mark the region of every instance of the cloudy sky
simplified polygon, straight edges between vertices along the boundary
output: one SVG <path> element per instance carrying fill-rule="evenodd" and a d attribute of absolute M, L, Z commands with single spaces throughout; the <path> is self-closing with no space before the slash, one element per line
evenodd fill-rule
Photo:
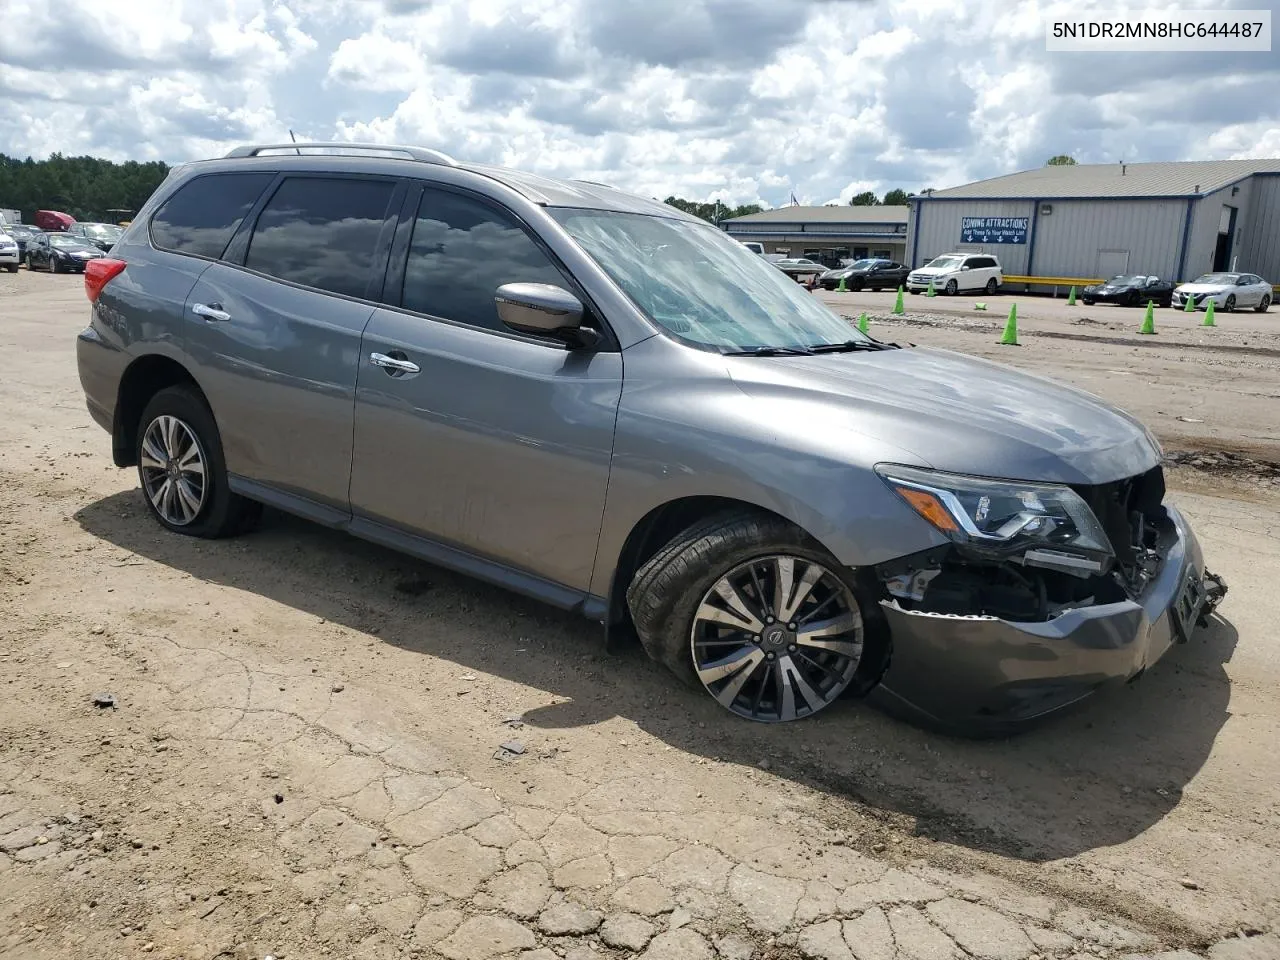
<path fill-rule="evenodd" d="M 1070 0 L 412 0 L 0 0 L 0 154 L 42 157 L 52 152 L 171 162 L 217 155 L 235 143 L 288 139 L 341 139 L 425 144 L 466 159 L 609 182 L 644 194 L 741 203 L 832 202 L 866 189 L 943 187 L 1042 164 L 1051 155 L 1068 152 L 1082 162 L 1280 156 L 1280 54 L 1045 54 L 1044 17 L 1052 12 L 1178 7 L 1177 3 Z M 1273 8 L 1277 0 L 1188 0 L 1185 9 Z"/>

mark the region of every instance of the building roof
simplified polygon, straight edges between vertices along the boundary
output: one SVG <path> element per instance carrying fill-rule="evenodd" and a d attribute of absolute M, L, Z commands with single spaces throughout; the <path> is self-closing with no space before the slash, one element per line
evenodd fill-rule
<path fill-rule="evenodd" d="M 902 205 L 856 206 L 842 205 L 837 206 L 787 206 L 722 221 L 722 224 L 744 224 L 748 223 L 771 224 L 797 224 L 812 223 L 841 224 L 862 224 L 907 223 L 909 207 Z"/>
<path fill-rule="evenodd" d="M 1093 164 L 1049 166 L 935 191 L 929 195 L 933 198 L 1013 199 L 1110 198 L 1196 196 L 1207 194 L 1257 173 L 1280 173 L 1280 159 L 1247 159 L 1239 160 Z"/>

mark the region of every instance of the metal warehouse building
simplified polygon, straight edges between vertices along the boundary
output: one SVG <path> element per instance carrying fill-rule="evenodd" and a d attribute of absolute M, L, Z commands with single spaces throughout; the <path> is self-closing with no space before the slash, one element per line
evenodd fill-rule
<path fill-rule="evenodd" d="M 722 221 L 721 226 L 735 239 L 761 242 L 767 253 L 778 253 L 793 257 L 806 257 L 834 264 L 838 259 L 875 257 L 904 262 L 907 246 L 908 207 L 904 206 L 789 206 Z"/>
<path fill-rule="evenodd" d="M 935 256 L 954 250 L 990 253 L 998 257 L 1006 275 L 1049 278 L 1098 279 L 1126 273 L 1149 274 L 1184 282 L 1209 271 L 1234 270 L 1259 274 L 1273 283 L 1280 283 L 1280 160 L 1234 160 L 1053 166 L 912 196 L 907 241 L 909 264 L 917 267 Z"/>

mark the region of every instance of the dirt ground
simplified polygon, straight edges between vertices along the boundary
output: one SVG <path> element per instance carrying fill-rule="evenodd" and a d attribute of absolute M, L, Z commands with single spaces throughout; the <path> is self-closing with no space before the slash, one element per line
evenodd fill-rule
<path fill-rule="evenodd" d="M 1231 591 L 1214 621 L 1134 685 L 1035 731 L 1005 741 L 965 742 L 922 732 L 849 702 L 812 721 L 772 728 L 743 723 L 634 653 L 604 655 L 599 627 L 430 566 L 278 514 L 240 540 L 201 542 L 165 533 L 146 516 L 134 473 L 111 466 L 108 438 L 84 412 L 72 346 L 88 315 L 79 277 L 0 275 L 0 629 L 0 958 L 526 958 L 917 960 L 1146 957 L 1275 960 L 1280 956 L 1280 590 L 1280 336 L 1223 319 L 1217 331 L 1139 338 L 1021 306 L 1024 347 L 995 346 L 996 317 L 908 302 L 922 316 L 872 322 L 875 335 L 978 353 L 1069 380 L 1139 413 L 1177 457 L 1169 481 Z M 836 304 L 886 314 L 891 296 L 866 294 Z"/>

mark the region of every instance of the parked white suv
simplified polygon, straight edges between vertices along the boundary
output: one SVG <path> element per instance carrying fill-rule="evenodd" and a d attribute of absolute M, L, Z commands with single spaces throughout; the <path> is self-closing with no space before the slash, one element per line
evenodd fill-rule
<path fill-rule="evenodd" d="M 995 294 L 1003 279 L 1002 270 L 998 261 L 994 256 L 983 254 L 950 253 L 935 258 L 923 267 L 914 270 L 908 275 L 906 287 L 912 294 L 927 290 L 931 281 L 936 292 L 951 295 L 964 291 L 984 291 L 989 295 Z"/>

